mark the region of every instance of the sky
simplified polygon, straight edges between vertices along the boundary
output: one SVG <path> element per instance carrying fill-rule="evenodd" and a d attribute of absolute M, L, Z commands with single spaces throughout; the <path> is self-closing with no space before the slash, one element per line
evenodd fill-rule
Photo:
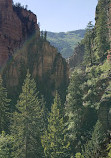
<path fill-rule="evenodd" d="M 95 14 L 95 10 L 98 0 L 13 0 L 15 4 L 16 3 L 18 2 L 22 5 L 28 5 L 28 9 L 35 13 L 37 16 L 37 20 L 39 24 L 40 22 L 40 30 L 55 32 L 64 32 L 76 30 L 81 29 L 85 29 L 89 21 L 93 21 L 93 25 L 94 24 Z"/>

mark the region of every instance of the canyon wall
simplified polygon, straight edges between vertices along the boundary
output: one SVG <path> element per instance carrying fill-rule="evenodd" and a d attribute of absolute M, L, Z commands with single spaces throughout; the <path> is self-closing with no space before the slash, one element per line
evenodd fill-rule
<path fill-rule="evenodd" d="M 38 89 L 45 97 L 49 105 L 51 105 L 50 104 L 55 93 L 55 90 L 58 90 L 62 97 L 63 98 L 65 99 L 65 93 L 68 83 L 68 67 L 65 60 L 62 57 L 53 46 L 52 47 L 48 41 L 42 37 L 40 37 L 40 30 L 37 21 L 36 15 L 20 6 L 14 5 L 12 5 L 12 1 L 10 0 L 0 0 L 0 66 L 1 68 L 5 67 L 2 72 L 5 87 L 6 87 L 9 93 L 9 97 L 12 98 L 13 102 L 18 98 L 18 96 L 21 90 L 21 87 L 25 78 L 26 73 L 28 69 L 36 81 Z M 7 61 L 11 61 L 9 62 L 7 64 Z"/>
<path fill-rule="evenodd" d="M 37 32 L 39 32 L 39 28 L 37 24 L 36 14 L 35 16 L 32 12 L 28 12 L 26 9 L 20 8 L 18 8 L 12 5 L 12 0 L 0 0 L 0 67 L 2 67 L 2 65 L 6 63 L 9 58 L 13 55 L 16 49 L 20 47 L 29 35 L 36 31 Z M 32 29 L 33 27 L 33 31 Z"/>

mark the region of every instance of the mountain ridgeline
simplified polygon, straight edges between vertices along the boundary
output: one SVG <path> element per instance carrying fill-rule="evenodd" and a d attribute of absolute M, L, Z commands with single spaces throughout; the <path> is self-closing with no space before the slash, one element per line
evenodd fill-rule
<path fill-rule="evenodd" d="M 84 38 L 85 30 L 80 29 L 82 30 L 71 31 L 64 33 L 66 32 L 58 32 L 60 33 L 49 32 L 48 30 L 47 35 L 47 39 L 51 44 L 52 45 L 57 48 L 60 53 L 61 53 L 62 57 L 66 58 L 66 59 L 70 57 L 71 56 L 72 56 L 74 48 L 75 48 L 80 41 Z"/>

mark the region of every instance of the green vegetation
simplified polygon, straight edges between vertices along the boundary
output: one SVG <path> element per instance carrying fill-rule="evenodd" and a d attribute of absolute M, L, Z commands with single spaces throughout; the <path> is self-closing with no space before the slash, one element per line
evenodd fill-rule
<path fill-rule="evenodd" d="M 31 77 L 28 70 L 22 89 L 19 99 L 16 105 L 16 110 L 13 114 L 13 117 L 11 118 L 10 135 L 8 135 L 1 131 L 0 142 L 0 154 L 5 157 L 14 158 L 19 158 L 41 157 L 54 158 L 72 158 L 74 154 L 76 158 L 85 158 L 83 157 L 91 158 L 99 158 L 105 155 L 110 155 L 110 144 L 107 149 L 109 153 L 106 152 L 106 142 L 108 139 L 108 133 L 109 125 L 107 129 L 105 124 L 109 123 L 109 119 L 103 121 L 102 123 L 102 118 L 97 114 L 105 112 L 107 116 L 108 115 L 110 108 L 105 111 L 102 111 L 101 108 L 104 102 L 104 107 L 111 103 L 111 86 L 109 78 L 109 72 L 111 64 L 106 61 L 103 64 L 86 68 L 85 70 L 75 69 L 71 77 L 70 83 L 68 89 L 68 93 L 66 97 L 66 101 L 65 105 L 62 105 L 60 97 L 56 91 L 54 102 L 52 105 L 50 114 L 45 108 L 45 102 L 43 98 L 39 99 L 35 81 Z M 102 113 L 103 119 L 105 117 Z"/>
<path fill-rule="evenodd" d="M 51 32 L 47 32 L 47 39 L 51 44 L 52 45 L 57 48 L 60 53 L 61 53 L 64 58 L 66 58 L 70 57 L 73 53 L 75 47 L 77 46 L 78 42 L 79 42 L 84 38 L 85 30 L 78 30 L 76 31 L 65 32 L 55 33 Z"/>
<path fill-rule="evenodd" d="M 106 6 L 108 2 L 105 0 L 99 0 L 98 3 L 96 10 L 96 23 L 95 28 L 96 26 L 95 35 L 95 40 L 94 38 L 95 44 L 95 52 L 96 60 L 99 62 L 105 59 L 106 57 L 107 50 L 109 49 L 108 33 L 107 20 L 107 11 L 105 7 L 103 6 Z"/>
<path fill-rule="evenodd" d="M 0 158 L 12 158 L 11 152 L 12 154 L 12 149 L 14 142 L 14 138 L 11 136 L 7 134 L 7 136 L 4 131 L 3 131 L 1 135 L 0 136 Z"/>
<path fill-rule="evenodd" d="M 111 144 L 108 144 L 107 151 L 109 151 L 108 154 L 108 158 L 111 158 Z"/>
<path fill-rule="evenodd" d="M 101 146 L 104 142 L 104 140 L 105 134 L 103 128 L 102 130 L 102 125 L 98 120 L 94 128 L 94 131 L 93 131 L 91 139 L 85 144 L 83 153 L 84 157 L 91 158 L 89 157 L 93 157 L 98 158 L 100 155 L 102 151 L 101 150 Z"/>
<path fill-rule="evenodd" d="M 8 131 L 9 121 L 10 116 L 9 111 L 9 105 L 10 101 L 7 97 L 7 92 L 5 88 L 4 88 L 2 84 L 2 79 L 0 75 L 0 133 L 3 131 Z"/>
<path fill-rule="evenodd" d="M 43 122 L 42 111 L 39 99 L 38 100 L 38 95 L 36 91 L 36 84 L 34 80 L 32 79 L 31 78 L 29 72 L 28 72 L 22 88 L 22 92 L 19 97 L 19 100 L 16 105 L 17 111 L 13 113 L 13 122 L 11 128 L 11 133 L 14 139 L 13 150 L 14 150 L 13 154 L 14 158 L 23 157 L 31 157 L 36 158 L 37 156 L 42 158 L 43 154 L 42 149 L 40 138 L 41 134 L 41 132 L 43 129 Z"/>
<path fill-rule="evenodd" d="M 83 91 L 81 89 L 81 85 L 83 78 L 83 74 L 80 72 L 75 70 L 75 71 L 71 77 L 70 83 L 68 89 L 68 94 L 66 99 L 66 103 L 65 112 L 66 117 L 68 117 L 68 120 L 66 124 L 68 128 L 68 133 L 67 137 L 68 137 L 71 143 L 72 150 L 74 153 L 74 148 L 75 150 L 79 148 L 80 148 L 81 144 L 80 141 L 82 132 L 81 127 L 82 127 L 81 122 L 82 118 L 83 119 L 82 115 L 83 117 L 83 108 L 82 101 Z"/>
<path fill-rule="evenodd" d="M 27 10 L 28 9 L 28 5 L 27 5 L 23 6 L 25 5 L 22 6 L 20 2 L 19 4 L 19 2 L 14 4 L 13 0 L 12 1 L 13 8 L 26 9 Z"/>
<path fill-rule="evenodd" d="M 93 26 L 91 21 L 90 21 L 87 26 L 86 31 L 86 33 L 84 39 L 85 52 L 84 57 L 84 63 L 87 64 L 88 64 L 92 65 L 93 63 L 93 49 L 92 51 L 93 38 L 94 34 L 93 36 L 93 27 L 95 26 Z"/>
<path fill-rule="evenodd" d="M 82 153 L 76 153 L 75 158 L 84 158 L 83 154 L 82 156 L 81 154 Z"/>
<path fill-rule="evenodd" d="M 42 137 L 42 144 L 44 148 L 45 157 L 50 158 L 68 158 L 69 156 L 70 147 L 69 149 L 70 144 L 67 140 L 65 135 L 66 131 L 65 125 L 63 119 L 61 112 L 61 110 L 60 110 L 62 106 L 61 103 L 60 98 L 56 92 L 55 100 L 54 98 L 54 104 L 53 104 L 51 109 L 51 113 L 49 114 L 48 125 L 47 131 L 45 131 L 43 136 Z"/>

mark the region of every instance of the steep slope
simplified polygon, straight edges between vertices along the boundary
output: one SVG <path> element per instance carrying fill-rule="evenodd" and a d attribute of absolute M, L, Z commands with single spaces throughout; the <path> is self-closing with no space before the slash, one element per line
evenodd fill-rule
<path fill-rule="evenodd" d="M 73 53 L 74 48 L 77 46 L 78 42 L 79 42 L 84 38 L 85 30 L 77 30 L 75 31 L 70 31 L 65 33 L 65 32 L 56 33 L 52 32 L 47 32 L 47 38 L 50 43 L 55 47 L 57 48 L 60 53 L 61 53 L 64 58 L 66 58 L 70 57 Z"/>
<path fill-rule="evenodd" d="M 75 50 L 73 56 L 68 60 L 70 67 L 71 68 L 75 69 L 75 72 L 78 71 L 78 73 L 81 72 L 84 74 L 85 78 L 79 86 L 80 86 L 80 90 L 83 91 L 82 103 L 83 107 L 88 108 L 86 109 L 90 108 L 97 111 L 95 112 L 97 112 L 95 116 L 93 114 L 93 117 L 100 121 L 105 132 L 107 141 L 103 143 L 105 144 L 108 143 L 111 138 L 111 122 L 110 124 L 111 118 L 111 58 L 107 60 L 108 51 L 109 52 L 109 56 L 110 58 L 111 50 L 109 51 L 110 47 L 111 47 L 110 42 L 111 44 L 111 10 L 110 5 L 111 7 L 111 1 L 105 0 L 99 0 L 96 9 L 96 16 L 95 21 L 96 19 L 95 27 L 92 29 L 87 31 L 85 37 Z M 78 65 L 82 64 L 82 68 L 84 67 L 84 69 L 78 69 L 77 68 Z M 106 154 L 104 150 L 102 152 Z M 89 120 L 88 118 L 85 119 Z M 101 156 L 104 157 L 104 155 Z"/>
<path fill-rule="evenodd" d="M 90 49 L 92 53 L 91 56 L 92 56 L 92 60 L 93 64 L 99 64 L 99 63 L 104 61 L 104 58 L 105 60 L 107 56 L 107 52 L 110 48 L 111 44 L 111 6 L 110 8 L 111 2 L 107 0 L 99 0 L 96 8 L 95 19 L 95 26 L 91 33 L 90 37 L 92 48 Z M 78 48 L 74 49 L 74 53 L 68 60 L 70 67 L 75 67 L 75 65 L 77 65 L 81 64 L 83 60 L 84 54 L 86 50 L 85 50 L 88 44 L 85 40 L 87 39 L 84 39 L 89 37 L 86 34 L 85 37 L 82 41 L 77 47 Z M 85 49 L 80 50 L 80 45 L 84 45 L 84 47 Z M 77 51 L 78 49 L 78 53 L 76 53 Z M 76 60 L 78 57 L 78 61 Z M 81 61 L 80 59 L 81 57 Z M 75 64 L 76 63 L 78 64 Z"/>
<path fill-rule="evenodd" d="M 94 28 L 92 28 L 91 23 L 88 28 L 84 38 L 78 46 L 74 49 L 74 55 L 68 60 L 70 67 L 75 70 L 71 74 L 70 81 L 71 81 L 69 85 L 67 98 L 66 105 L 67 115 L 69 119 L 69 125 L 68 129 L 69 129 L 68 135 L 71 140 L 72 146 L 72 152 L 76 151 L 74 154 L 77 152 L 81 152 L 83 156 L 87 158 L 102 157 L 108 157 L 108 152 L 106 149 L 108 144 L 111 143 L 111 49 L 111 1 L 107 0 L 99 0 L 96 9 L 96 22 Z M 100 125 L 97 124 L 99 120 Z"/>
<path fill-rule="evenodd" d="M 21 90 L 21 87 L 26 74 L 27 69 L 29 69 L 37 84 L 38 90 L 44 95 L 48 105 L 49 107 L 52 99 L 56 89 L 63 95 L 63 99 L 65 95 L 64 91 L 65 92 L 68 82 L 68 67 L 65 61 L 57 51 L 56 49 L 49 44 L 46 40 L 41 37 L 40 36 L 40 30 L 37 24 L 37 20 L 36 15 L 35 15 L 30 11 L 28 11 L 20 6 L 12 6 L 12 1 L 10 0 L 5 0 L 0 2 L 1 11 L 0 9 L 1 20 L 1 24 L 0 28 L 1 32 L 0 41 L 0 65 L 2 69 L 3 69 L 2 74 L 4 80 L 4 84 L 8 90 L 9 94 L 9 97 L 12 98 L 13 104 L 17 98 Z M 10 62 L 6 62 L 10 60 Z M 5 67 L 4 69 L 4 65 L 5 63 Z M 61 88 L 62 86 L 62 90 L 61 92 Z"/>

